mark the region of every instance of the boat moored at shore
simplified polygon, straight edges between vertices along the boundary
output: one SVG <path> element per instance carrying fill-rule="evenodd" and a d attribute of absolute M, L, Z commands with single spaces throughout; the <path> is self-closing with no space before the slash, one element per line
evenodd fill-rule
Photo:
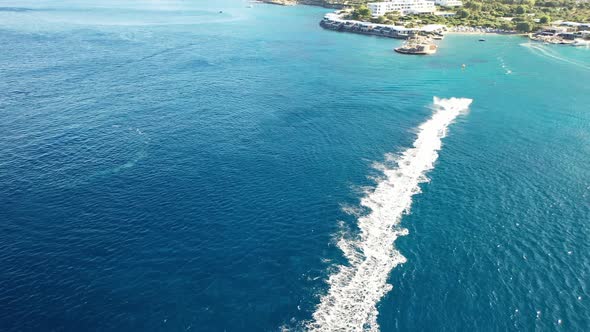
<path fill-rule="evenodd" d="M 571 43 L 572 46 L 581 47 L 590 47 L 590 40 L 576 39 L 575 39 L 573 43 Z"/>

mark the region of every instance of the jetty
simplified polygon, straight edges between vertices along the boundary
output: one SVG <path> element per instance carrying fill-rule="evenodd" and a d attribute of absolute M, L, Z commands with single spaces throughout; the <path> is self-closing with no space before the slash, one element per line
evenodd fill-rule
<path fill-rule="evenodd" d="M 394 49 L 395 52 L 403 54 L 416 55 L 430 55 L 436 53 L 437 49 L 437 45 L 433 43 L 432 39 L 427 37 L 419 36 L 414 36 L 407 39 L 402 46 L 398 47 Z"/>

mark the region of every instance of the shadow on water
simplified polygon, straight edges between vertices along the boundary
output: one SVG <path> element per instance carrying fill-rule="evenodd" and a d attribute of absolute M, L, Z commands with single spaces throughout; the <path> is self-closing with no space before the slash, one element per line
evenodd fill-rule
<path fill-rule="evenodd" d="M 490 60 L 479 58 L 470 58 L 469 61 L 471 63 L 488 63 L 489 61 Z"/>
<path fill-rule="evenodd" d="M 444 61 L 440 60 L 436 59 L 438 60 L 432 60 L 428 62 L 425 64 L 429 67 L 427 68 L 445 69 L 456 68 L 460 68 L 461 64 L 459 62 L 451 61 Z"/>
<path fill-rule="evenodd" d="M 20 7 L 0 7 L 0 12 L 24 12 L 33 11 L 33 9 Z"/>

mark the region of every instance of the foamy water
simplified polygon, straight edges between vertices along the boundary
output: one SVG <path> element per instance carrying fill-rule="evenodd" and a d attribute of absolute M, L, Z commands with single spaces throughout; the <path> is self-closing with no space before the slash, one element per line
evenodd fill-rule
<path fill-rule="evenodd" d="M 329 290 L 322 298 L 313 315 L 313 320 L 306 325 L 309 331 L 379 331 L 377 320 L 378 312 L 376 306 L 380 299 L 393 288 L 387 282 L 388 275 L 397 265 L 406 262 L 405 257 L 392 245 L 398 236 L 407 235 L 407 230 L 398 227 L 403 215 L 410 210 L 413 195 L 420 193 L 419 184 L 429 181 L 425 174 L 433 168 L 448 127 L 458 116 L 469 108 L 472 100 L 464 98 L 439 99 L 435 97 L 433 104 L 434 112 L 431 118 L 419 126 L 418 135 L 412 147 L 404 151 L 397 160 L 397 167 L 390 168 L 384 165 L 382 170 L 384 175 L 373 191 L 367 193 L 361 200 L 361 205 L 372 212 L 358 218 L 359 235 L 353 239 L 344 237 L 337 243 L 350 264 L 338 266 L 338 271 L 328 278 Z"/>
<path fill-rule="evenodd" d="M 526 47 L 534 53 L 541 56 L 548 58 L 555 61 L 566 63 L 588 70 L 590 70 L 590 66 L 582 62 L 567 58 L 558 54 L 558 53 L 540 44 L 536 43 L 523 43 L 519 45 Z"/>

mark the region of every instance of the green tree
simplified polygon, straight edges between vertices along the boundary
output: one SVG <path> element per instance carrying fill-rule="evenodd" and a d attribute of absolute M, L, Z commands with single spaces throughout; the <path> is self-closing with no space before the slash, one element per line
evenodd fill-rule
<path fill-rule="evenodd" d="M 396 17 L 400 16 L 400 12 L 398 11 L 389 11 L 391 12 L 387 12 L 386 15 L 387 16 L 396 16 Z"/>
<path fill-rule="evenodd" d="M 399 20 L 400 16 L 399 17 L 399 12 L 395 11 L 391 12 L 386 13 L 385 17 L 389 20 L 394 22 L 398 20 Z"/>
<path fill-rule="evenodd" d="M 384 16 L 379 16 L 376 21 L 376 23 L 383 24 L 385 24 L 389 22 L 387 18 Z"/>
<path fill-rule="evenodd" d="M 460 9 L 456 12 L 456 16 L 459 18 L 463 18 L 461 19 L 468 18 L 470 16 L 470 12 L 468 10 L 464 9 Z"/>
<path fill-rule="evenodd" d="M 371 16 L 371 13 L 369 9 L 365 6 L 360 6 L 357 10 L 358 15 L 361 17 L 366 17 Z"/>
<path fill-rule="evenodd" d="M 526 13 L 526 10 L 524 6 L 520 5 L 516 8 L 516 14 L 517 14 L 521 15 Z"/>
<path fill-rule="evenodd" d="M 477 2 L 469 2 L 465 4 L 465 7 L 470 9 L 472 11 L 481 11 L 483 6 L 482 5 L 481 3 Z"/>
<path fill-rule="evenodd" d="M 527 22 L 518 22 L 516 25 L 516 30 L 523 32 L 528 32 L 532 31 L 533 27 L 531 23 Z"/>
<path fill-rule="evenodd" d="M 514 26 L 508 22 L 504 21 L 506 22 L 502 22 L 499 27 L 501 28 L 499 29 L 508 30 L 513 30 L 514 28 Z"/>
<path fill-rule="evenodd" d="M 541 17 L 539 22 L 542 24 L 548 24 L 550 21 L 550 17 L 548 16 L 543 16 Z"/>
<path fill-rule="evenodd" d="M 361 20 L 368 19 L 371 17 L 371 13 L 369 9 L 365 6 L 360 6 L 353 10 L 353 11 L 350 17 L 355 20 Z"/>

